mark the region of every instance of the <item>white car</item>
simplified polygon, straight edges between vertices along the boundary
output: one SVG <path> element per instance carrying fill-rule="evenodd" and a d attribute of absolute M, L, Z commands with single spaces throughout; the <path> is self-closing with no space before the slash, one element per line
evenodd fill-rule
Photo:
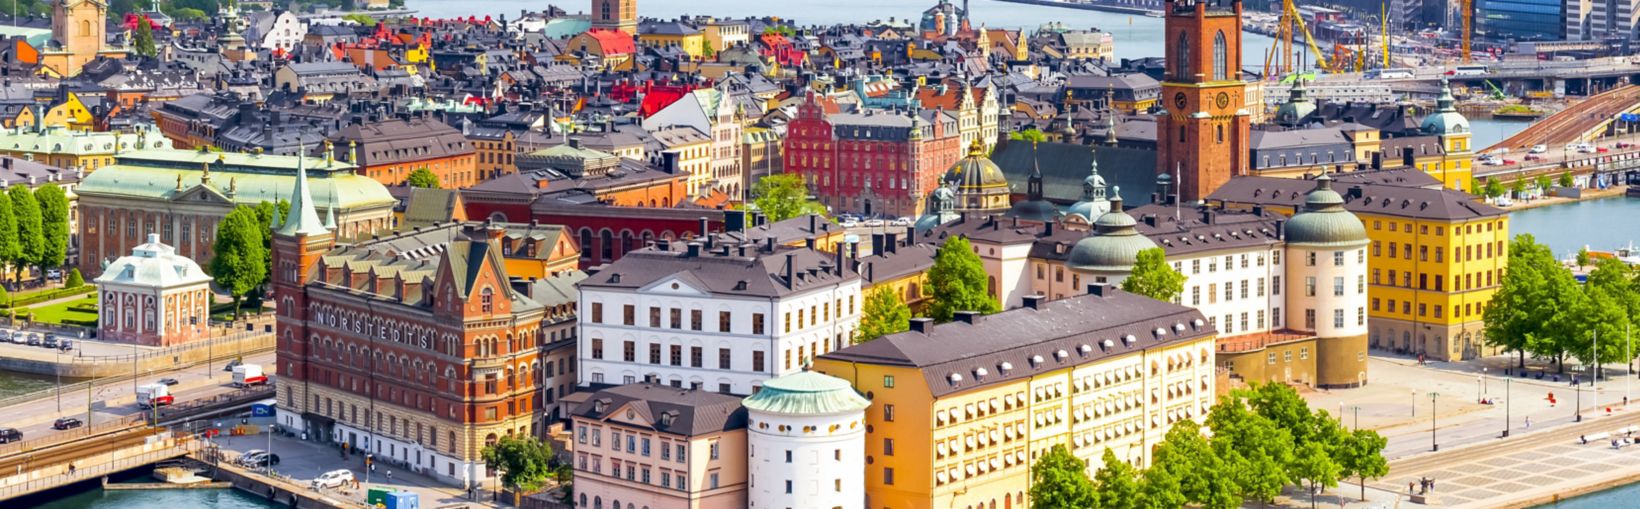
<path fill-rule="evenodd" d="M 334 488 L 354 482 L 354 474 L 349 470 L 341 469 L 327 472 L 312 480 L 311 484 L 314 489 L 329 488 Z"/>
<path fill-rule="evenodd" d="M 842 219 L 839 224 L 845 228 L 854 228 L 860 225 L 857 221 L 850 219 Z"/>
<path fill-rule="evenodd" d="M 245 452 L 237 458 L 236 463 L 243 465 L 251 464 L 256 458 L 267 454 L 267 451 L 257 449 L 253 449 Z"/>
<path fill-rule="evenodd" d="M 880 227 L 884 226 L 884 221 L 880 219 L 871 219 L 864 222 L 864 225 L 868 227 Z"/>
<path fill-rule="evenodd" d="M 1586 143 L 1577 144 L 1575 150 L 1580 153 L 1593 153 L 1597 151 L 1594 145 Z"/>
<path fill-rule="evenodd" d="M 912 220 L 907 217 L 899 217 L 901 218 L 894 219 L 891 224 L 894 226 L 909 226 L 912 224 Z"/>
<path fill-rule="evenodd" d="M 1539 154 L 1547 152 L 1547 147 L 1543 144 L 1533 145 L 1529 151 L 1529 153 L 1535 154 Z"/>

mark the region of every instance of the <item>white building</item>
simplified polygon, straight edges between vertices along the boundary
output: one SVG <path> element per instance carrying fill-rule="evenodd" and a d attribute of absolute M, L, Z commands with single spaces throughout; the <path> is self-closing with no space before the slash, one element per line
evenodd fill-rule
<path fill-rule="evenodd" d="M 282 50 L 286 52 L 292 51 L 301 44 L 308 31 L 308 25 L 293 12 L 287 10 L 275 12 L 257 12 L 248 14 L 245 38 L 252 46 L 268 50 Z"/>
<path fill-rule="evenodd" d="M 109 264 L 94 282 L 98 287 L 100 317 L 98 334 L 100 339 L 153 346 L 169 346 L 207 337 L 209 310 L 212 300 L 210 285 L 212 278 L 204 273 L 193 260 L 176 254 L 175 248 L 160 242 L 158 233 L 148 233 L 147 242 L 135 247 L 132 255 L 122 257 Z"/>
<path fill-rule="evenodd" d="M 742 395 L 751 393 L 767 379 L 802 370 L 814 356 L 846 346 L 858 324 L 862 301 L 859 276 L 840 259 L 815 250 L 763 244 L 689 243 L 660 241 L 655 247 L 632 251 L 580 283 L 581 318 L 578 324 L 578 385 L 583 387 L 628 384 L 642 381 Z"/>
<path fill-rule="evenodd" d="M 742 194 L 741 143 L 742 126 L 739 121 L 739 113 L 733 96 L 716 89 L 695 90 L 643 120 L 642 126 L 645 130 L 654 131 L 670 126 L 689 126 L 711 136 L 710 164 L 712 185 L 716 188 L 738 197 Z"/>
<path fill-rule="evenodd" d="M 847 381 L 815 372 L 799 372 L 769 380 L 762 390 L 741 402 L 747 410 L 747 435 L 748 507 L 782 509 L 860 509 L 865 499 L 864 485 L 866 428 L 865 412 L 871 403 L 856 392 Z"/>

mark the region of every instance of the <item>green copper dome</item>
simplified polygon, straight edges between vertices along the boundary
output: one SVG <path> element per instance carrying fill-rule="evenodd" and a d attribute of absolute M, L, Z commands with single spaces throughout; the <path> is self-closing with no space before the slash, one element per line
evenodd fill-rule
<path fill-rule="evenodd" d="M 1317 106 L 1307 95 L 1303 79 L 1296 80 L 1291 88 L 1289 100 L 1278 108 L 1275 120 L 1278 124 L 1290 126 L 1297 124 L 1316 110 Z"/>
<path fill-rule="evenodd" d="M 1426 134 L 1433 135 L 1461 134 L 1470 132 L 1470 127 L 1467 118 L 1457 111 L 1454 106 L 1454 100 L 1447 80 L 1442 78 L 1441 94 L 1438 99 L 1436 112 L 1424 118 L 1419 128 Z"/>
<path fill-rule="evenodd" d="M 871 403 L 856 392 L 847 381 L 815 372 L 804 371 L 768 380 L 757 393 L 743 400 L 742 405 L 751 411 L 790 415 L 830 415 L 864 411 Z"/>
<path fill-rule="evenodd" d="M 1096 152 L 1091 159 L 1090 175 L 1084 179 L 1082 186 L 1083 192 L 1079 200 L 1068 208 L 1067 215 L 1074 214 L 1090 221 L 1095 220 L 1111 210 L 1109 201 L 1106 195 L 1106 180 L 1099 174 L 1097 156 Z"/>
<path fill-rule="evenodd" d="M 1331 188 L 1332 178 L 1325 173 L 1316 178 L 1317 187 L 1306 196 L 1304 210 L 1292 216 L 1285 226 L 1285 235 L 1289 245 L 1301 245 L 1307 247 L 1338 247 L 1357 246 L 1369 242 L 1363 223 L 1352 213 L 1345 210 L 1343 197 Z"/>
<path fill-rule="evenodd" d="M 954 211 L 956 197 L 954 192 L 949 187 L 941 186 L 936 188 L 930 197 L 927 211 L 915 222 L 914 227 L 919 234 L 926 233 L 941 225 L 956 220 L 961 215 Z"/>
<path fill-rule="evenodd" d="M 1122 202 L 1117 188 L 1110 202 L 1110 211 L 1100 216 L 1094 224 L 1094 234 L 1080 240 L 1072 249 L 1067 260 L 1067 265 L 1074 271 L 1085 273 L 1096 272 L 1130 272 L 1140 251 L 1157 247 L 1154 241 L 1136 231 L 1137 222 L 1122 209 Z"/>

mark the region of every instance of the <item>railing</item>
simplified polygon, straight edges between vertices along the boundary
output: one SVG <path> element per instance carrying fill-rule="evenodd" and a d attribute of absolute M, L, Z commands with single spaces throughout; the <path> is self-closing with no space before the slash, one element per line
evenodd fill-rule
<path fill-rule="evenodd" d="M 77 465 L 73 473 L 64 473 L 38 478 L 32 478 L 18 484 L 0 487 L 0 501 L 73 483 L 96 478 L 139 467 L 167 459 L 185 455 L 200 448 L 200 441 L 191 439 L 179 439 L 180 442 L 165 450 L 154 451 L 105 463 L 89 465 Z"/>
<path fill-rule="evenodd" d="M 187 344 L 146 351 L 136 354 L 128 354 L 110 356 L 72 357 L 69 362 L 77 363 L 131 362 L 135 355 L 137 362 L 146 359 L 175 356 L 185 352 L 215 347 L 261 336 L 272 336 L 273 332 L 253 331 L 242 331 L 231 335 L 212 338 L 208 340 L 191 342 Z"/>
<path fill-rule="evenodd" d="M 174 405 L 158 407 L 157 411 L 145 412 L 145 415 L 156 415 L 162 421 L 187 417 L 208 408 L 227 405 L 231 405 L 274 397 L 276 393 L 274 385 L 270 384 L 241 389 L 229 393 L 219 394 L 209 399 L 197 399 Z"/>
<path fill-rule="evenodd" d="M 1291 332 L 1271 332 L 1243 338 L 1220 338 L 1217 342 L 1217 353 L 1238 353 L 1262 349 L 1268 345 L 1278 343 L 1300 339 L 1313 336 L 1313 334 L 1307 334 Z"/>
<path fill-rule="evenodd" d="M 63 444 L 130 428 L 134 425 L 142 423 L 141 416 L 123 416 L 111 421 L 64 431 L 55 434 L 51 437 L 0 445 L 0 457 L 8 456 L 19 452 L 32 451 Z"/>
<path fill-rule="evenodd" d="M 56 388 L 44 389 L 0 399 L 0 409 L 16 405 L 53 397 L 58 394 L 127 382 L 133 377 L 129 373 L 63 385 L 60 390 Z M 214 348 L 220 344 L 266 335 L 271 337 L 271 333 L 252 331 L 211 339 L 206 342 L 195 343 L 139 354 L 138 360 L 153 357 L 174 356 L 195 348 Z M 73 364 L 106 362 L 115 363 L 131 362 L 131 354 L 116 356 L 64 357 Z M 220 359 L 228 359 L 228 352 L 221 355 L 214 355 L 204 360 L 192 362 L 186 362 L 176 365 L 175 369 L 183 369 Z M 273 350 L 277 345 L 271 344 L 264 347 L 256 347 L 243 350 L 243 354 L 255 354 Z M 154 370 L 148 370 L 136 376 L 144 376 Z M 240 351 L 235 350 L 231 355 L 239 355 Z"/>

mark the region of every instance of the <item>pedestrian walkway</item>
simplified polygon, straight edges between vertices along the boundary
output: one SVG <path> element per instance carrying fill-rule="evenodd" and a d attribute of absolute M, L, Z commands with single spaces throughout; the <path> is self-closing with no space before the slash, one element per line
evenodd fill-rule
<path fill-rule="evenodd" d="M 325 472 L 344 468 L 352 471 L 360 484 L 359 489 L 324 490 L 329 495 L 362 503 L 370 487 L 385 488 L 397 491 L 409 491 L 419 494 L 421 508 L 433 508 L 454 505 L 466 505 L 473 508 L 484 507 L 507 507 L 499 503 L 490 501 L 489 493 L 481 491 L 475 492 L 477 500 L 469 499 L 461 487 L 443 484 L 430 477 L 392 466 L 384 462 L 377 464 L 373 473 L 365 466 L 363 454 L 349 454 L 344 461 L 339 450 L 331 446 L 284 436 L 253 435 L 222 437 L 216 440 L 223 450 L 235 452 L 231 456 L 253 449 L 267 450 L 280 456 L 280 463 L 274 469 L 278 474 L 306 487 L 310 480 Z M 391 479 L 386 478 L 388 470 L 392 471 Z"/>

